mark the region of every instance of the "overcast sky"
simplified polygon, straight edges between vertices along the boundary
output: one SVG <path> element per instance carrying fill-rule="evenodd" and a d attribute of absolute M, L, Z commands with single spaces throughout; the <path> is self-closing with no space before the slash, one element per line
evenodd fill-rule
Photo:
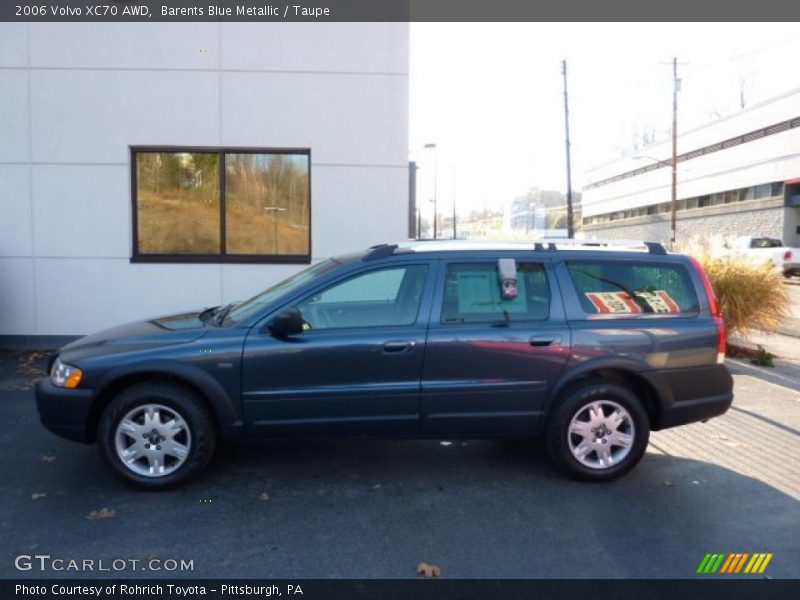
<path fill-rule="evenodd" d="M 418 160 L 418 199 L 425 208 L 432 193 L 432 152 L 421 150 L 424 143 L 438 143 L 438 194 L 441 213 L 450 214 L 454 189 L 460 214 L 485 206 L 497 209 L 532 186 L 566 190 L 561 59 L 568 60 L 574 188 L 580 189 L 584 171 L 619 156 L 631 146 L 636 130 L 653 128 L 661 139 L 668 137 L 671 124 L 672 56 L 678 56 L 682 90 L 679 96 L 679 131 L 700 125 L 739 110 L 739 84 L 743 80 L 748 105 L 800 87 L 797 59 L 800 54 L 800 32 L 795 24 L 547 24 L 411 23 L 411 73 L 410 136 L 411 160 Z"/>

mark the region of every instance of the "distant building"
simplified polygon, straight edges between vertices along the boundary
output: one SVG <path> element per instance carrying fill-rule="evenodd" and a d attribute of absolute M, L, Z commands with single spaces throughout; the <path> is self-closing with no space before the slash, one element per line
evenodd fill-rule
<path fill-rule="evenodd" d="M 502 239 L 505 237 L 503 229 L 503 213 L 499 211 L 481 210 L 483 211 L 474 211 L 469 215 L 465 217 L 459 216 L 458 225 L 458 237 L 461 239 Z M 452 227 L 449 232 L 452 233 Z"/>
<path fill-rule="evenodd" d="M 531 188 L 526 195 L 518 197 L 506 205 L 504 213 L 504 228 L 516 236 L 520 234 L 530 234 L 530 237 L 565 237 L 567 233 L 567 220 L 566 195 L 559 191 Z M 573 193 L 573 203 L 574 211 L 579 214 L 580 210 L 581 193 Z M 580 223 L 576 215 L 575 224 Z"/>
<path fill-rule="evenodd" d="M 679 243 L 705 241 L 726 242 L 739 235 L 755 234 L 781 238 L 790 245 L 800 244 L 800 88 L 730 116 L 681 134 L 678 139 L 677 210 L 676 239 Z M 639 155 L 613 161 L 588 172 L 583 190 L 582 224 L 585 237 L 609 237 L 668 241 L 670 237 L 671 205 L 671 141 L 666 141 L 644 149 Z"/>

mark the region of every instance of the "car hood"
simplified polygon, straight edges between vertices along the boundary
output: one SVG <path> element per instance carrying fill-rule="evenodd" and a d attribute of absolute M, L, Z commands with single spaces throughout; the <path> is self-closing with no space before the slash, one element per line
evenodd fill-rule
<path fill-rule="evenodd" d="M 100 355 L 114 354 L 134 350 L 188 343 L 202 337 L 207 331 L 205 323 L 198 318 L 200 311 L 164 316 L 148 320 L 133 322 L 110 328 L 81 338 L 63 347 L 60 352 L 65 361 L 82 359 Z"/>

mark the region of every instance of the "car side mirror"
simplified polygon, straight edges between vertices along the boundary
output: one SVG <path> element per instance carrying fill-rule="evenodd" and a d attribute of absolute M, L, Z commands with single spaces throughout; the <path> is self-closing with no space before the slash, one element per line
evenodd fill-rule
<path fill-rule="evenodd" d="M 287 337 L 299 334 L 304 331 L 304 322 L 301 311 L 295 307 L 291 307 L 278 314 L 268 325 L 268 327 L 272 334 L 281 337 Z"/>

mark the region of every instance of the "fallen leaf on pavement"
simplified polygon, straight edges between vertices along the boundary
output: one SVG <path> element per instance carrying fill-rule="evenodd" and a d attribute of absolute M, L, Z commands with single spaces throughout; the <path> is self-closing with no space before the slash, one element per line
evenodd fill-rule
<path fill-rule="evenodd" d="M 259 500 L 263 502 L 270 500 L 270 498 L 269 494 L 265 493 L 261 493 L 259 497 Z"/>
<path fill-rule="evenodd" d="M 442 569 L 436 565 L 432 565 L 421 561 L 417 567 L 417 573 L 429 578 L 432 577 L 438 577 L 442 574 Z"/>
<path fill-rule="evenodd" d="M 46 497 L 46 493 L 40 492 L 36 492 L 31 494 L 31 499 L 36 500 Z"/>
<path fill-rule="evenodd" d="M 111 518 L 115 516 L 116 511 L 104 507 L 99 510 L 95 510 L 90 513 L 87 517 L 87 519 L 92 520 L 103 520 Z"/>

